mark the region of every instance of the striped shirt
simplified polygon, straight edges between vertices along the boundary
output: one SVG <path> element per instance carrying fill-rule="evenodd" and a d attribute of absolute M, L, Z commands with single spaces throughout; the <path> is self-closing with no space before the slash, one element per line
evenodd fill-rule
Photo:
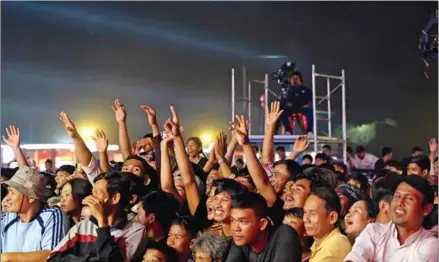
<path fill-rule="evenodd" d="M 21 221 L 17 213 L 12 213 L 6 212 L 1 217 L 1 244 L 2 252 L 27 252 L 47 250 L 53 250 L 56 246 L 68 232 L 68 220 L 64 213 L 57 207 L 52 208 L 43 208 L 30 222 L 26 223 Z"/>

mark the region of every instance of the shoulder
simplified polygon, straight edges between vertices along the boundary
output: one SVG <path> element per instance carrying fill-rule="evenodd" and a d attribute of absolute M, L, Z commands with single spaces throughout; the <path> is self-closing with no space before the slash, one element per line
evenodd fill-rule
<path fill-rule="evenodd" d="M 67 222 L 67 218 L 64 212 L 58 207 L 46 207 L 48 208 L 43 208 L 39 215 L 43 220 L 46 223 L 53 219 L 56 224 L 60 224 L 65 223 L 66 220 Z"/>
<path fill-rule="evenodd" d="M 423 229 L 421 240 L 422 244 L 421 246 L 427 247 L 436 246 L 437 248 L 438 244 L 437 238 L 434 233 L 434 232 Z"/>
<path fill-rule="evenodd" d="M 2 231 L 6 231 L 5 228 L 11 226 L 14 222 L 18 222 L 18 215 L 16 213 L 12 213 L 6 212 L 1 215 L 1 225 Z"/>
<path fill-rule="evenodd" d="M 146 232 L 146 228 L 142 225 L 138 223 L 132 221 L 128 221 L 125 226 L 124 229 L 133 234 L 138 233 L 142 233 Z"/>
<path fill-rule="evenodd" d="M 287 225 L 281 224 L 274 230 L 272 234 L 274 238 L 281 238 L 283 242 L 284 241 L 294 241 L 297 239 L 299 239 L 299 237 L 297 233 L 294 229 Z"/>

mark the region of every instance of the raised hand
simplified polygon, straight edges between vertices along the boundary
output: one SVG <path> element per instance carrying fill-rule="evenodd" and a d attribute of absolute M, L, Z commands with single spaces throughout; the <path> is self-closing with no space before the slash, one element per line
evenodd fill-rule
<path fill-rule="evenodd" d="M 268 107 L 266 107 L 265 112 L 266 124 L 269 125 L 275 125 L 278 120 L 283 112 L 283 110 L 280 110 L 280 103 L 279 101 L 275 101 L 271 103 L 271 107 L 269 112 L 268 109 Z"/>
<path fill-rule="evenodd" d="M 125 107 L 119 99 L 116 99 L 113 104 L 112 106 L 113 112 L 114 110 L 116 120 L 118 123 L 122 123 L 126 121 L 126 115 L 127 115 Z"/>
<path fill-rule="evenodd" d="M 64 124 L 68 134 L 70 137 L 75 138 L 79 137 L 79 135 L 76 128 L 74 124 L 70 119 L 68 115 L 64 112 L 62 111 L 60 114 L 60 122 L 61 120 Z"/>
<path fill-rule="evenodd" d="M 143 110 L 144 110 L 148 117 L 149 124 L 152 126 L 152 125 L 156 125 L 157 123 L 156 113 L 155 109 L 148 105 L 143 105 L 139 107 Z"/>
<path fill-rule="evenodd" d="M 235 135 L 238 142 L 241 146 L 249 143 L 248 134 L 248 121 L 246 120 L 245 119 L 243 115 L 239 116 L 238 115 L 236 116 L 237 122 L 232 124 L 231 126 L 231 130 L 235 132 Z"/>
<path fill-rule="evenodd" d="M 227 135 L 223 134 L 225 133 L 221 131 L 216 138 L 216 141 L 214 149 L 215 154 L 217 159 L 224 158 L 227 148 Z"/>
<path fill-rule="evenodd" d="M 98 153 L 104 153 L 107 151 L 108 145 L 108 140 L 105 133 L 101 130 L 98 130 L 98 128 L 95 132 L 95 136 L 91 138 L 96 142 L 96 146 Z"/>
<path fill-rule="evenodd" d="M 93 217 L 98 221 L 99 227 L 103 227 L 107 226 L 107 223 L 106 218 L 104 215 L 103 203 L 95 197 L 93 196 L 87 196 L 82 202 L 83 205 L 85 205 L 89 206 Z"/>
<path fill-rule="evenodd" d="M 301 153 L 308 149 L 310 143 L 309 142 L 306 135 L 302 135 L 301 137 L 300 135 L 294 144 L 293 147 L 293 152 L 300 153 Z"/>
<path fill-rule="evenodd" d="M 20 142 L 20 133 L 19 128 L 13 125 L 11 125 L 5 129 L 7 134 L 7 138 L 4 136 L 2 136 L 4 142 L 13 149 L 15 149 L 19 148 Z"/>
<path fill-rule="evenodd" d="M 429 147 L 430 153 L 436 153 L 438 150 L 438 142 L 436 138 L 433 138 L 429 140 Z"/>

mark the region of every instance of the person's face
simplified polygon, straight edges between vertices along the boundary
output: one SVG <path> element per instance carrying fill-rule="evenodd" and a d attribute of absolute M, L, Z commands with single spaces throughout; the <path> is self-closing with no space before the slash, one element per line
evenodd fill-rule
<path fill-rule="evenodd" d="M 304 223 L 306 234 L 315 238 L 322 238 L 333 230 L 333 229 L 338 217 L 337 213 L 335 211 L 327 212 L 325 205 L 325 200 L 319 198 L 311 194 L 306 201 L 304 207 Z"/>
<path fill-rule="evenodd" d="M 309 180 L 305 179 L 299 179 L 294 183 L 293 190 L 293 199 L 292 201 L 294 202 L 293 207 L 296 207 L 303 208 L 306 201 L 311 192 L 311 183 Z"/>
<path fill-rule="evenodd" d="M 62 189 L 62 188 L 65 184 L 67 181 L 67 177 L 71 175 L 67 172 L 63 171 L 58 171 L 56 174 L 55 178 L 56 184 L 56 189 Z"/>
<path fill-rule="evenodd" d="M 258 236 L 266 227 L 268 223 L 267 219 L 258 219 L 253 210 L 251 209 L 238 209 L 234 208 L 236 209 L 232 209 L 231 216 L 231 228 L 232 230 L 234 243 L 238 246 L 242 246 L 253 243 L 257 240 Z"/>
<path fill-rule="evenodd" d="M 195 250 L 194 259 L 195 262 L 213 262 L 215 261 L 212 261 L 212 257 L 208 254 L 198 250 Z"/>
<path fill-rule="evenodd" d="M 367 225 L 368 224 L 372 222 L 372 219 L 368 217 L 367 207 L 365 201 L 357 201 L 350 207 L 349 211 L 344 218 L 346 226 L 345 232 L 349 235 L 357 237 Z"/>
<path fill-rule="evenodd" d="M 361 183 L 357 180 L 353 179 L 349 179 L 347 183 L 359 189 L 361 189 Z"/>
<path fill-rule="evenodd" d="M 294 185 L 294 181 L 288 181 L 285 185 L 285 187 L 281 197 L 284 202 L 284 204 L 283 209 L 285 210 L 290 209 L 294 207 L 294 199 L 293 195 Z"/>
<path fill-rule="evenodd" d="M 208 194 L 209 195 L 212 189 L 212 185 L 213 181 L 217 179 L 218 175 L 218 172 L 216 171 L 211 171 L 208 176 L 206 180 L 206 194 Z"/>
<path fill-rule="evenodd" d="M 326 163 L 326 160 L 318 158 L 315 159 L 315 164 L 318 166 Z"/>
<path fill-rule="evenodd" d="M 337 194 L 340 200 L 341 208 L 341 212 L 340 216 L 342 217 L 346 214 L 350 207 L 350 202 L 348 198 L 343 194 L 341 192 L 337 192 Z"/>
<path fill-rule="evenodd" d="M 244 166 L 243 162 L 239 161 L 237 161 L 236 164 L 237 168 L 242 169 Z"/>
<path fill-rule="evenodd" d="M 290 215 L 284 217 L 283 224 L 287 225 L 295 229 L 299 236 L 301 237 L 305 235 L 305 230 L 304 223 L 303 219 L 300 218 L 295 216 Z"/>
<path fill-rule="evenodd" d="M 398 185 L 391 203 L 392 217 L 393 222 L 398 226 L 409 228 L 415 228 L 422 225 L 423 219 L 432 209 L 432 204 L 427 204 L 424 208 L 422 204 L 423 198 L 423 194 L 408 184 L 403 182 Z"/>
<path fill-rule="evenodd" d="M 231 199 L 230 195 L 224 192 L 221 192 L 221 193 L 214 196 L 214 220 L 217 222 L 222 222 L 227 220 L 230 219 L 231 207 L 232 200 Z"/>
<path fill-rule="evenodd" d="M 420 166 L 419 166 L 415 163 L 410 163 L 407 168 L 407 175 L 416 175 L 424 177 L 425 176 L 428 174 L 428 170 L 422 170 Z"/>
<path fill-rule="evenodd" d="M 330 156 L 331 154 L 330 150 L 327 148 L 325 146 L 322 150 L 322 153 L 326 154 L 324 155 Z"/>
<path fill-rule="evenodd" d="M 22 211 L 26 210 L 26 206 L 27 206 L 30 200 L 29 197 L 28 197 L 21 193 L 17 190 L 12 187 L 8 187 L 8 192 L 2 202 L 3 211 L 9 212 L 12 213 L 18 213 Z"/>
<path fill-rule="evenodd" d="M 156 249 L 148 248 L 143 258 L 142 262 L 168 262 L 166 255 L 160 251 Z"/>
<path fill-rule="evenodd" d="M 81 208 L 80 203 L 77 203 L 74 198 L 72 194 L 72 187 L 70 183 L 66 183 L 63 187 L 61 192 L 60 207 L 67 215 L 70 215 Z"/>
<path fill-rule="evenodd" d="M 336 172 L 340 172 L 340 173 L 344 174 L 344 170 L 341 166 L 337 164 L 333 164 L 334 169 Z"/>
<path fill-rule="evenodd" d="M 357 153 L 358 158 L 360 159 L 364 159 L 364 158 L 366 154 L 366 152 L 359 152 L 361 153 Z"/>
<path fill-rule="evenodd" d="M 298 75 L 295 75 L 291 76 L 291 80 L 290 78 L 291 83 L 293 86 L 300 85 L 301 83 L 300 77 Z"/>
<path fill-rule="evenodd" d="M 92 195 L 97 199 L 103 203 L 104 203 L 104 209 L 110 197 L 107 190 L 107 181 L 104 179 L 99 179 L 94 185 L 92 191 Z"/>
<path fill-rule="evenodd" d="M 52 170 L 53 166 L 52 162 L 45 162 L 45 169 L 49 171 Z"/>
<path fill-rule="evenodd" d="M 282 150 L 278 150 L 277 153 L 280 159 L 285 159 L 286 157 L 286 152 Z"/>
<path fill-rule="evenodd" d="M 182 178 L 181 177 L 179 170 L 178 170 L 173 173 L 174 178 L 174 184 L 180 196 L 185 200 L 186 200 L 186 194 Z"/>
<path fill-rule="evenodd" d="M 307 165 L 312 164 L 312 161 L 308 158 L 304 158 L 302 161 L 302 165 Z"/>
<path fill-rule="evenodd" d="M 147 229 L 150 224 L 150 219 L 144 209 L 143 204 L 142 202 L 139 202 L 138 207 L 137 214 L 135 218 L 135 221 L 140 224 L 144 226 L 146 227 Z"/>
<path fill-rule="evenodd" d="M 416 152 L 412 153 L 412 157 L 420 156 L 424 153 L 421 151 L 414 151 Z"/>
<path fill-rule="evenodd" d="M 198 156 L 201 149 L 198 144 L 193 141 L 194 140 L 189 140 L 186 145 L 187 152 L 190 157 L 196 157 Z"/>
<path fill-rule="evenodd" d="M 184 227 L 183 227 L 179 225 L 172 225 L 168 234 L 167 243 L 167 245 L 175 249 L 178 255 L 183 255 L 188 253 L 191 251 L 190 246 L 191 239 Z"/>
<path fill-rule="evenodd" d="M 129 159 L 124 162 L 121 171 L 124 172 L 128 172 L 133 174 L 139 177 L 142 177 L 145 173 L 145 171 L 142 164 L 143 163 L 136 159 Z"/>
<path fill-rule="evenodd" d="M 80 220 L 88 219 L 92 216 L 92 212 L 89 206 L 83 206 L 81 212 Z"/>
<path fill-rule="evenodd" d="M 214 197 L 214 193 L 216 189 L 216 187 L 212 187 L 212 191 L 211 189 L 208 199 L 206 200 L 206 204 L 208 213 L 207 218 L 208 216 L 208 220 L 213 220 L 214 218 L 214 208 L 215 204 Z"/>
<path fill-rule="evenodd" d="M 254 192 L 255 190 L 255 186 L 250 183 L 249 179 L 251 179 L 250 177 L 240 176 L 236 178 L 235 177 L 235 182 L 236 181 L 241 184 L 247 188 L 249 192 Z"/>
<path fill-rule="evenodd" d="M 154 142 L 153 142 L 152 138 L 148 137 L 149 138 L 144 138 L 140 139 L 137 143 L 137 147 L 138 145 L 143 151 L 144 152 L 148 152 L 152 151 L 154 146 Z"/>
<path fill-rule="evenodd" d="M 289 176 L 287 166 L 284 164 L 279 164 L 274 167 L 274 172 L 273 176 L 269 178 L 271 184 L 277 193 L 283 192 L 282 191 L 284 186 Z"/>

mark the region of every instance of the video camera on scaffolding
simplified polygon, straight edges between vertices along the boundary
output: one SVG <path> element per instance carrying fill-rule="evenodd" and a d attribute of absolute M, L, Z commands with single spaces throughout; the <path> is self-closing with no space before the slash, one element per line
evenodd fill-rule
<path fill-rule="evenodd" d="M 278 71 L 271 74 L 272 80 L 277 80 L 277 83 L 283 88 L 285 88 L 291 85 L 290 80 L 291 76 L 295 71 L 296 73 L 296 63 L 294 62 L 285 62 Z"/>

